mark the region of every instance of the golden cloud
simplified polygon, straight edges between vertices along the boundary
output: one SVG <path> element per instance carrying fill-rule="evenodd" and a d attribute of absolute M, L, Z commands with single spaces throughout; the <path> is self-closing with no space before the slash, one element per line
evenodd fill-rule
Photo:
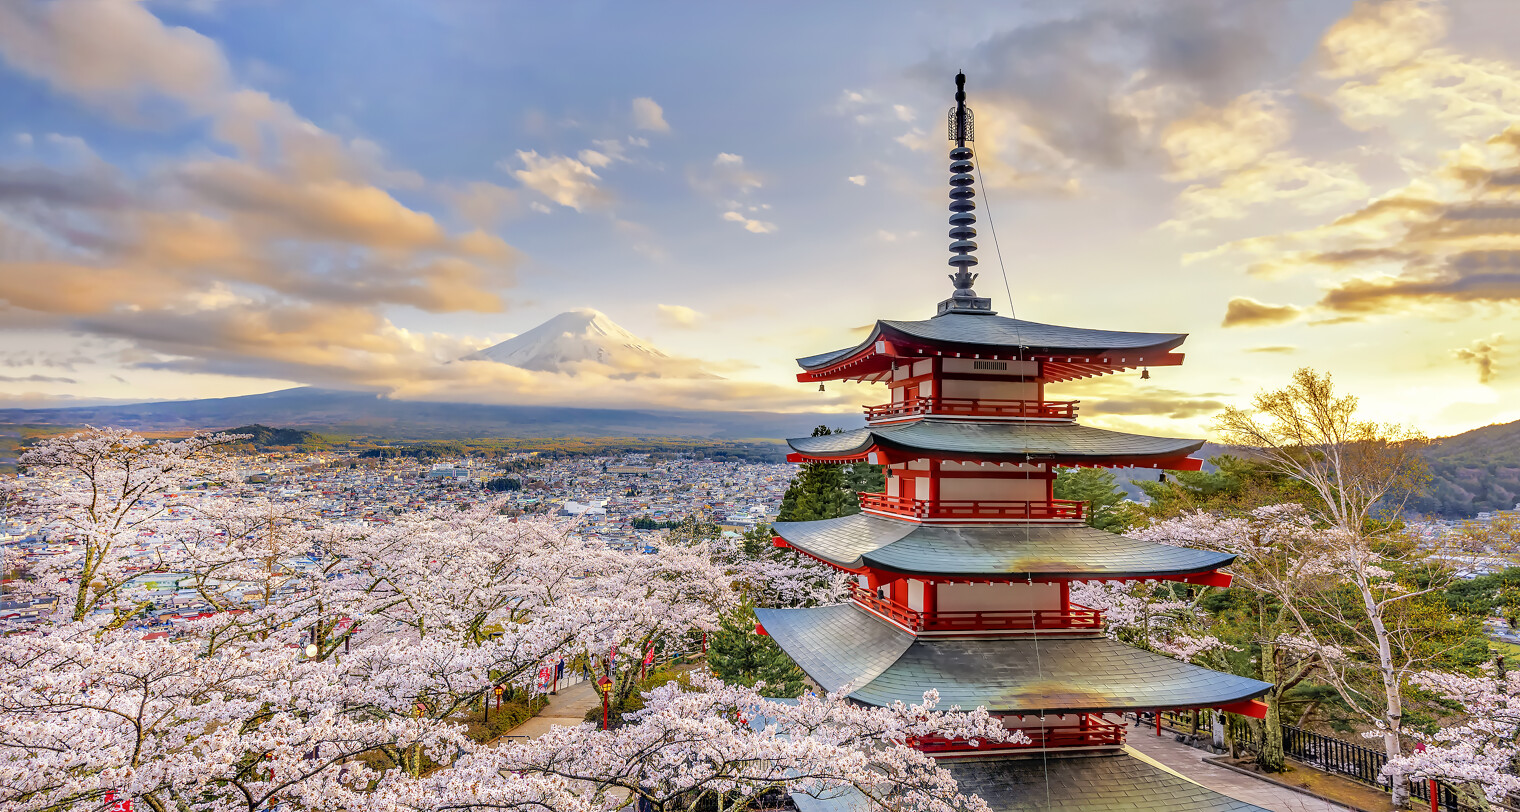
<path fill-rule="evenodd" d="M 1221 326 L 1226 327 L 1259 326 L 1268 326 L 1286 323 L 1296 319 L 1303 313 L 1300 308 L 1290 305 L 1277 305 L 1265 304 L 1247 297 L 1237 297 L 1230 300 Z"/>

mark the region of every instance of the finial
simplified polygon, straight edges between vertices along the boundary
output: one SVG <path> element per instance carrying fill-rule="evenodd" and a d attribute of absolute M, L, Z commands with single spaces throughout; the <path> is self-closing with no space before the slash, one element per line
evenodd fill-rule
<path fill-rule="evenodd" d="M 972 287 L 978 275 L 968 269 L 979 262 L 972 252 L 976 250 L 975 235 L 974 175 L 973 152 L 965 143 L 974 140 L 973 112 L 966 106 L 965 75 L 959 72 L 956 77 L 956 105 L 948 113 L 948 135 L 954 146 L 949 153 L 951 177 L 949 230 L 951 256 L 948 263 L 957 270 L 949 276 L 955 288 L 951 298 L 940 303 L 938 309 L 940 315 L 953 312 L 961 313 L 992 314 L 990 299 L 978 297 Z"/>

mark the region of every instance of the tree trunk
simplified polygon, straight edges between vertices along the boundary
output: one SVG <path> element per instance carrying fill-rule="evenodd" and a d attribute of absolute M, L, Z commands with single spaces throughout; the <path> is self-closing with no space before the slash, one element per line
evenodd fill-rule
<path fill-rule="evenodd" d="M 1258 755 L 1258 763 L 1264 771 L 1273 773 L 1283 771 L 1285 767 L 1282 726 L 1280 711 L 1281 690 L 1278 684 L 1279 679 L 1277 657 L 1277 647 L 1272 643 L 1263 643 L 1261 653 L 1261 665 L 1263 681 L 1273 683 L 1273 688 L 1266 694 L 1268 709 L 1266 715 L 1262 722 L 1262 735 Z"/>
<path fill-rule="evenodd" d="M 1222 713 L 1214 709 L 1210 714 L 1212 725 L 1212 739 L 1214 747 L 1223 749 L 1225 746 L 1225 726 L 1223 722 Z"/>
<path fill-rule="evenodd" d="M 1394 808 L 1403 808 L 1407 803 L 1410 797 L 1409 782 L 1409 776 L 1402 772 L 1390 770 L 1388 774 L 1390 782 L 1392 796 L 1391 801 Z M 1401 751 L 1398 733 L 1391 731 L 1385 731 L 1383 735 L 1385 753 L 1390 761 L 1397 758 L 1401 755 Z"/>

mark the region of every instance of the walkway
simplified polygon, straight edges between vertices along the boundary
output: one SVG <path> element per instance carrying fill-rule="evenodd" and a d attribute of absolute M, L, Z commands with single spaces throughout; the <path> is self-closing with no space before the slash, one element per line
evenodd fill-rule
<path fill-rule="evenodd" d="M 600 707 L 602 701 L 592 681 L 582 681 L 568 687 L 563 687 L 557 694 L 549 696 L 549 703 L 536 715 L 509 731 L 506 736 L 510 738 L 535 738 L 549 731 L 552 726 L 576 726 L 581 724 L 587 711 L 594 707 Z"/>
<path fill-rule="evenodd" d="M 1202 761 L 1204 752 L 1176 742 L 1170 731 L 1161 737 L 1155 736 L 1153 730 L 1131 727 L 1126 743 L 1135 753 L 1195 782 L 1225 795 L 1277 812 L 1345 812 L 1346 808 Z"/>

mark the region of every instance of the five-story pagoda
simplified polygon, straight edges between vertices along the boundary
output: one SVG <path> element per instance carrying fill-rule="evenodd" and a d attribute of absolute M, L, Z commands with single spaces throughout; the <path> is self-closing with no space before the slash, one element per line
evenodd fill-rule
<path fill-rule="evenodd" d="M 1143 467 L 1197 471 L 1199 440 L 1150 437 L 1085 427 L 1076 422 L 1077 403 L 1047 399 L 1046 384 L 1181 363 L 1184 334 L 1122 332 L 1054 326 L 1000 316 L 976 292 L 972 120 L 959 74 L 955 107 L 949 112 L 952 294 L 927 321 L 879 321 L 860 345 L 799 360 L 802 382 L 857 381 L 886 383 L 890 402 L 866 408 L 866 426 L 842 433 L 790 440 L 794 462 L 866 461 L 886 466 L 885 492 L 861 495 L 862 513 L 841 518 L 776 524 L 776 543 L 856 575 L 852 601 L 830 607 L 758 610 L 759 625 L 820 685 L 830 691 L 849 685 L 851 698 L 864 704 L 915 703 L 932 687 L 945 705 L 984 707 L 1030 740 L 1018 745 L 932 740 L 918 743 L 996 809 L 1255 809 L 1134 757 L 1124 749 L 1126 712 L 1215 707 L 1260 717 L 1267 683 L 1213 671 L 1106 638 L 1101 613 L 1070 601 L 1072 581 L 1165 581 L 1224 586 L 1232 556 L 1130 539 L 1086 526 L 1083 503 L 1054 499 L 1053 484 L 1059 466 Z M 797 798 L 804 810 L 849 802 Z"/>

